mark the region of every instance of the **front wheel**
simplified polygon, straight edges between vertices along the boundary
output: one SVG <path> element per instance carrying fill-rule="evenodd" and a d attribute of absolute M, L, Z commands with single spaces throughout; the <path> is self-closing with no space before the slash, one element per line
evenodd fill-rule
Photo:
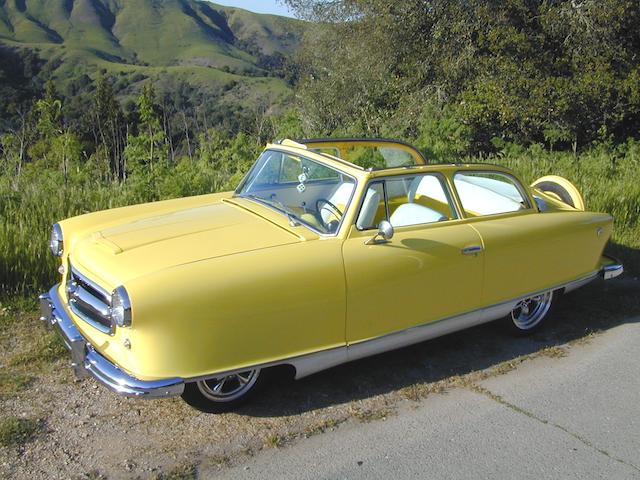
<path fill-rule="evenodd" d="M 264 377 L 260 369 L 254 369 L 230 375 L 212 378 L 187 384 L 182 395 L 183 400 L 191 406 L 201 411 L 209 413 L 219 413 L 231 411 L 247 401 L 263 385 Z"/>
<path fill-rule="evenodd" d="M 550 313 L 554 297 L 554 291 L 549 291 L 538 295 L 524 299 L 518 302 L 515 307 L 506 319 L 514 332 L 521 335 L 525 335 L 533 332 L 539 329 Z"/>

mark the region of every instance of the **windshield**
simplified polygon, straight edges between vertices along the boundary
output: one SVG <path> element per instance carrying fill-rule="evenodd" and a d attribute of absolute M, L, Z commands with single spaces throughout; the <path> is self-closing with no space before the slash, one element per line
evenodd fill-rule
<path fill-rule="evenodd" d="M 322 164 L 306 158 L 278 151 L 268 150 L 261 155 L 236 191 L 236 196 L 248 198 L 270 206 L 286 215 L 293 225 L 302 224 L 322 234 L 333 234 L 337 232 L 355 189 L 355 180 L 341 172 Z"/>

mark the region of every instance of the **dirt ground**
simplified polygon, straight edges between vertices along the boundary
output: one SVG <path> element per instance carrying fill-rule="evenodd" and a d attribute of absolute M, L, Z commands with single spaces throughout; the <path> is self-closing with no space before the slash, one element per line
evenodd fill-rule
<path fill-rule="evenodd" d="M 232 465 L 238 465 L 262 449 L 279 447 L 336 428 L 342 423 L 383 421 L 407 402 L 416 402 L 428 395 L 446 394 L 447 389 L 467 382 L 502 374 L 536 356 L 560 357 L 576 342 L 588 342 L 592 335 L 625 322 L 640 311 L 640 280 L 628 277 L 607 282 L 598 281 L 561 299 L 551 322 L 532 337 L 515 338 L 496 322 L 339 367 L 296 382 L 283 375 L 277 376 L 261 396 L 237 412 L 220 415 L 203 414 L 190 408 L 178 398 L 154 401 L 121 398 L 90 380 L 76 381 L 67 365 L 67 355 L 33 315 L 4 311 L 0 320 L 0 418 L 5 433 L 0 432 L 0 477 L 21 479 L 114 478 L 208 478 Z M 7 425 L 22 425 L 20 430 Z"/>

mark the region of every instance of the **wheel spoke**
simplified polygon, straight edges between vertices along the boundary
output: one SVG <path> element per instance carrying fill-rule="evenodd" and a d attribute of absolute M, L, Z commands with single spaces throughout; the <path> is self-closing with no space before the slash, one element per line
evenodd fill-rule
<path fill-rule="evenodd" d="M 218 383 L 214 386 L 213 391 L 216 393 L 220 393 L 224 385 L 228 378 L 229 377 L 223 377 L 219 383 Z"/>

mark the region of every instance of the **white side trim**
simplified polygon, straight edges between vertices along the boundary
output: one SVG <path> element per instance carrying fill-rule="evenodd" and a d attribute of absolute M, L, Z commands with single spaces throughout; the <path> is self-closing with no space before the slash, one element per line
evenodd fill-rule
<path fill-rule="evenodd" d="M 436 321 L 379 337 L 340 347 L 325 350 L 309 354 L 227 371 L 221 371 L 195 378 L 185 379 L 186 382 L 190 382 L 242 372 L 258 368 L 266 368 L 279 365 L 292 365 L 296 370 L 295 379 L 299 379 L 344 363 L 400 348 L 449 334 L 461 330 L 502 318 L 509 314 L 520 300 L 541 294 L 551 290 L 556 290 L 564 288 L 566 292 L 574 290 L 588 283 L 596 278 L 601 271 L 595 271 L 573 281 L 560 284 L 554 287 L 517 297 L 511 300 L 463 314 Z"/>
<path fill-rule="evenodd" d="M 341 364 L 439 337 L 458 331 L 505 317 L 513 310 L 519 301 L 551 290 L 555 290 L 563 288 L 567 291 L 574 290 L 597 278 L 598 272 L 596 271 L 576 280 L 545 290 L 532 293 L 498 304 L 456 316 L 425 324 L 346 346 L 292 359 L 286 362 L 296 368 L 295 378 L 298 379 Z"/>

